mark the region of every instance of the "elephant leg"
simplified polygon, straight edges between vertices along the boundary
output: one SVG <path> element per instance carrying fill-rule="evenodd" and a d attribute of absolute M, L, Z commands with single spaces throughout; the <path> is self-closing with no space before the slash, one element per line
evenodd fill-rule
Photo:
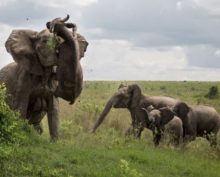
<path fill-rule="evenodd" d="M 216 147 L 217 145 L 217 135 L 212 133 L 213 134 L 209 134 L 205 136 L 206 138 L 209 142 L 211 147 Z"/>
<path fill-rule="evenodd" d="M 134 120 L 132 123 L 133 129 L 133 133 L 135 138 L 139 138 L 140 140 L 141 134 L 144 129 L 143 123 L 137 120 Z"/>
<path fill-rule="evenodd" d="M 178 146 L 181 142 L 181 137 L 176 135 L 173 135 L 173 142 L 172 142 L 174 146 Z"/>
<path fill-rule="evenodd" d="M 129 128 L 128 128 L 125 134 L 125 136 L 129 136 L 133 135 L 135 138 L 139 138 L 140 140 L 141 134 L 144 129 L 143 127 L 131 127 Z"/>
<path fill-rule="evenodd" d="M 141 138 L 141 134 L 144 129 L 143 127 L 138 127 L 137 129 L 136 127 L 135 133 L 135 137 L 139 138 L 140 139 Z"/>
<path fill-rule="evenodd" d="M 157 133 L 158 134 L 155 134 L 153 139 L 155 147 L 156 146 L 158 146 L 161 139 L 161 134 Z"/>
<path fill-rule="evenodd" d="M 20 99 L 21 98 L 15 97 L 17 98 L 15 99 L 20 101 L 16 101 L 12 107 L 12 109 L 17 111 L 19 112 L 22 119 L 26 119 L 27 115 L 28 101 L 28 93 L 27 95 Z"/>
<path fill-rule="evenodd" d="M 41 121 L 46 114 L 46 112 L 42 111 L 38 111 L 34 112 L 31 112 L 28 118 L 29 122 L 29 124 L 33 125 L 34 129 L 40 134 L 44 133 L 43 132 L 43 130 L 42 126 Z"/>
<path fill-rule="evenodd" d="M 140 124 L 142 123 L 134 122 L 133 122 L 132 126 L 133 124 L 133 134 L 135 138 L 139 138 L 140 139 L 142 131 L 144 130 L 144 127 Z"/>
<path fill-rule="evenodd" d="M 48 123 L 50 135 L 51 139 L 54 140 L 58 139 L 58 134 L 59 118 L 58 120 L 59 116 L 59 105 L 58 98 L 54 97 L 56 96 L 50 95 L 48 102 Z"/>
<path fill-rule="evenodd" d="M 27 118 L 27 108 L 28 110 L 29 97 L 32 90 L 32 82 L 29 74 L 25 71 L 21 71 L 18 75 L 16 86 L 15 93 L 13 93 L 13 99 L 12 108 L 13 110 L 17 110 L 20 114 L 23 119 Z"/>
<path fill-rule="evenodd" d="M 36 133 L 42 134 L 43 132 L 43 128 L 41 123 L 35 125 L 34 123 L 34 129 L 38 132 Z"/>
<path fill-rule="evenodd" d="M 129 136 L 134 135 L 134 131 L 133 127 L 130 127 L 126 130 L 125 135 L 125 136 Z"/>
<path fill-rule="evenodd" d="M 153 131 L 153 141 L 155 146 L 158 146 L 162 136 L 162 130 L 159 128 L 154 128 Z"/>

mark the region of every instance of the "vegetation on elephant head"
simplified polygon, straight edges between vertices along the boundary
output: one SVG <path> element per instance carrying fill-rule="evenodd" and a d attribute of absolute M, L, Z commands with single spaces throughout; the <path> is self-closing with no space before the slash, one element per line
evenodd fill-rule
<path fill-rule="evenodd" d="M 51 36 L 49 37 L 47 42 L 47 46 L 49 50 L 54 51 L 57 49 L 57 45 L 58 46 L 62 43 L 62 39 L 58 36 L 56 35 Z"/>

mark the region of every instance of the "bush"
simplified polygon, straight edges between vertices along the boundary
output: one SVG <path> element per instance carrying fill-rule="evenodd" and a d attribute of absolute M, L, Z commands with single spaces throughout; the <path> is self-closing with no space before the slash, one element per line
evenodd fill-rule
<path fill-rule="evenodd" d="M 217 86 L 214 86 L 210 87 L 208 94 L 205 96 L 208 97 L 209 99 L 213 99 L 218 97 L 218 87 Z"/>
<path fill-rule="evenodd" d="M 28 137 L 32 131 L 30 127 L 27 123 L 27 122 L 20 119 L 18 113 L 11 110 L 5 101 L 6 89 L 4 85 L 0 85 L 0 144 L 4 144 L 19 143 L 23 142 L 28 139 Z"/>
<path fill-rule="evenodd" d="M 121 173 L 122 177 L 142 177 L 144 176 L 140 173 L 136 171 L 138 170 L 134 169 L 131 169 L 129 166 L 129 164 L 126 160 L 122 159 L 120 161 L 120 165 Z"/>

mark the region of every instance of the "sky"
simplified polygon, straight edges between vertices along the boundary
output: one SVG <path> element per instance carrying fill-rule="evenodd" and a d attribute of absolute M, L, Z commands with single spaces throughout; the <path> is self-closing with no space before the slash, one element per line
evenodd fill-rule
<path fill-rule="evenodd" d="M 46 22 L 58 17 L 65 17 L 68 13 L 70 16 L 70 22 L 76 23 L 78 28 L 78 32 L 84 36 L 89 43 L 88 49 L 84 57 L 81 61 L 84 74 L 84 80 L 173 80 L 220 81 L 220 0 L 140 0 L 136 1 L 132 0 L 36 0 L 0 0 L 0 68 L 13 61 L 11 56 L 6 51 L 4 44 L 13 29 L 31 29 L 39 32 L 45 28 Z"/>

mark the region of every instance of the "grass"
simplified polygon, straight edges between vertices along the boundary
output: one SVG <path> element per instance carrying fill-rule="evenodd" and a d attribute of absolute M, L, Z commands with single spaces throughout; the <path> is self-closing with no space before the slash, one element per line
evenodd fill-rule
<path fill-rule="evenodd" d="M 27 144 L 22 145 L 0 146 L 0 176 L 15 177 L 13 176 L 24 177 L 30 176 L 51 177 L 82 177 L 146 177 L 208 177 L 220 177 L 220 137 L 218 140 L 219 144 L 216 149 L 212 149 L 204 138 L 199 138 L 195 141 L 190 143 L 185 147 L 170 147 L 163 143 L 156 149 L 153 144 L 151 132 L 147 130 L 144 131 L 141 140 L 137 140 L 125 137 L 124 133 L 130 125 L 130 116 L 127 110 L 121 109 L 112 109 L 107 118 L 99 128 L 96 134 L 90 134 L 89 131 L 103 108 L 106 102 L 117 89 L 121 82 L 111 81 L 100 81 L 98 82 L 86 81 L 81 95 L 77 102 L 72 106 L 60 99 L 60 116 L 61 120 L 60 131 L 60 140 L 56 142 L 50 142 L 48 137 L 47 120 L 44 118 L 44 127 L 45 131 L 43 135 L 38 137 L 33 137 L 32 141 Z M 220 86 L 220 82 L 165 82 L 139 81 L 137 82 L 127 82 L 128 84 L 135 83 L 139 84 L 143 91 L 147 95 L 166 95 L 178 98 L 190 104 L 195 104 L 199 103 L 214 106 L 220 113 L 220 99 L 208 99 L 206 96 L 212 86 Z"/>

